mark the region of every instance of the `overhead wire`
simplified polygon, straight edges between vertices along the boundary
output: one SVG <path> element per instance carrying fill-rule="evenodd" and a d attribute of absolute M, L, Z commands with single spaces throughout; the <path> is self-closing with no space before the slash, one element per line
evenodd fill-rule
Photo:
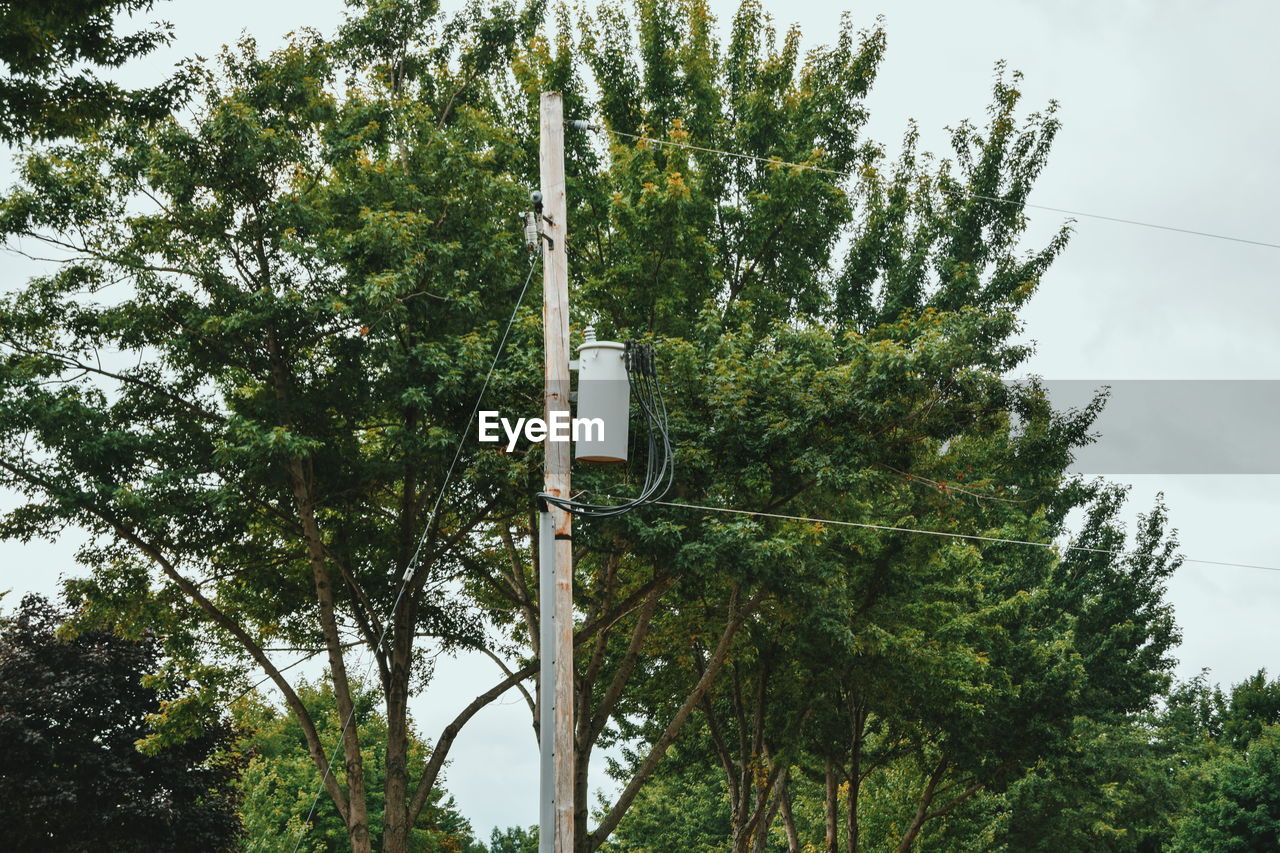
<path fill-rule="evenodd" d="M 1087 218 L 1124 224 L 1280 250 L 1280 243 L 1252 239 L 1146 221 L 1068 209 L 975 193 L 968 197 L 999 203 Z M 721 155 L 769 165 L 782 166 L 828 174 L 842 178 L 851 177 L 848 173 L 814 164 L 793 162 L 774 157 L 766 157 L 672 140 L 667 140 L 621 131 L 586 121 L 573 122 L 578 128 L 663 146 L 676 147 L 700 152 Z"/>
<path fill-rule="evenodd" d="M 390 632 L 394 615 L 406 591 L 416 575 L 422 550 L 433 528 L 442 501 L 461 454 L 466 438 L 477 415 L 534 274 L 537 260 L 536 256 L 531 259 L 528 271 L 498 344 L 482 385 L 468 419 L 461 432 L 451 461 L 411 557 L 402 576 L 393 604 L 389 611 L 380 637 L 371 650 L 370 661 L 361 680 L 367 680 L 377 657 L 377 651 L 383 646 Z M 309 829 L 325 785 L 342 746 L 343 738 L 354 717 L 355 704 L 344 721 L 337 739 L 337 745 L 325 769 L 303 826 L 292 852 L 297 852 Z"/>
<path fill-rule="evenodd" d="M 651 504 L 656 505 L 700 511 L 775 519 L 782 520 L 948 538 L 972 541 L 1030 546 L 1054 550 L 1058 549 L 1123 557 L 1137 557 L 1152 556 L 1141 552 L 1099 548 L 1078 545 L 1050 543 L 985 535 L 853 521 L 715 506 L 710 506 L 663 500 L 653 500 Z M 1179 556 L 1181 562 L 1215 566 L 1273 571 L 1280 571 L 1280 566 L 1274 566 L 1203 559 Z"/>
<path fill-rule="evenodd" d="M 1068 550 L 1131 556 L 1136 553 L 1069 545 L 1059 546 L 1049 543 L 868 523 L 812 518 L 775 513 L 677 503 L 661 500 L 659 496 L 646 501 L 650 504 L 701 510 L 711 512 L 730 513 L 926 535 L 1050 548 L 1062 547 Z M 621 131 L 583 120 L 576 120 L 568 123 L 578 129 L 592 131 L 654 144 L 732 157 L 763 164 L 809 170 L 844 178 L 850 177 L 847 173 L 815 164 L 787 161 L 774 157 L 765 157 Z M 1280 249 L 1280 244 L 1124 218 L 1073 210 L 980 194 L 970 194 L 973 198 L 1072 215 L 1271 248 Z M 1280 571 L 1280 567 L 1181 557 L 1182 562 L 1273 571 Z M 606 495 L 603 497 L 621 500 L 625 499 Z"/>
<path fill-rule="evenodd" d="M 625 502 L 619 505 L 595 505 L 540 493 L 537 497 L 576 514 L 594 517 L 610 517 L 645 504 L 704 511 L 979 541 L 1106 554 L 1116 556 L 1141 556 L 1132 552 L 952 532 L 681 503 L 662 500 L 670 488 L 675 473 L 668 429 L 666 409 L 655 373 L 632 372 L 629 365 L 628 376 L 636 379 L 637 401 L 646 419 L 648 450 L 645 481 L 639 496 L 631 498 L 608 497 Z M 476 417 L 537 264 L 532 262 L 474 405 L 414 551 L 404 573 L 388 617 L 394 613 L 417 572 L 420 556 L 459 458 L 467 432 Z M 765 164 L 818 172 L 844 178 L 849 176 L 845 172 L 816 165 L 783 160 L 625 132 L 584 121 L 570 123 L 584 129 L 654 144 L 714 154 Z M 970 194 L 972 198 L 1100 220 L 1270 248 L 1280 249 L 1280 244 L 1126 218 L 1061 208 L 980 194 Z M 324 787 L 354 713 L 354 708 L 345 721 L 338 737 L 338 745 L 329 761 L 294 849 L 296 853 L 309 828 Z M 1220 566 L 1280 571 L 1280 567 L 1181 557 L 1183 562 Z M 389 634 L 392 622 L 388 618 L 363 678 L 367 678 L 380 648 Z"/>

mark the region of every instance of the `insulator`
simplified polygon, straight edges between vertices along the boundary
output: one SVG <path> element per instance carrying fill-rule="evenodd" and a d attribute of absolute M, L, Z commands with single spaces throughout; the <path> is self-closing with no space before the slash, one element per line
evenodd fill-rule
<path fill-rule="evenodd" d="M 538 248 L 539 237 L 537 223 L 533 212 L 527 212 L 525 223 L 525 240 L 527 247 L 530 252 L 536 252 Z"/>

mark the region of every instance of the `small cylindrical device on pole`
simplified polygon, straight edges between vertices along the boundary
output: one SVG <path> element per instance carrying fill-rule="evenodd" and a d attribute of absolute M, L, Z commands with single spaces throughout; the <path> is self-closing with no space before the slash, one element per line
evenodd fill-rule
<path fill-rule="evenodd" d="M 534 212 L 527 212 L 525 216 L 526 221 L 525 228 L 525 241 L 528 249 L 531 253 L 538 251 L 539 231 Z M 539 197 L 542 194 L 538 193 Z"/>
<path fill-rule="evenodd" d="M 579 362 L 576 417 L 573 422 L 575 461 L 591 463 L 621 463 L 627 460 L 629 429 L 629 380 L 625 364 L 626 345 L 618 342 L 596 340 L 593 327 L 587 326 L 583 343 L 579 348 Z"/>

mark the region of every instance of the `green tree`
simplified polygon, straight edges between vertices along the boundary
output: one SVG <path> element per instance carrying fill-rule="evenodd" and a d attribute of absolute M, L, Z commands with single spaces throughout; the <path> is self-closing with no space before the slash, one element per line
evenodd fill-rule
<path fill-rule="evenodd" d="M 656 853 L 660 851 L 678 850 L 693 853 L 719 853 L 727 848 L 732 833 L 730 793 L 720 770 L 699 751 L 682 749 L 676 750 L 650 785 L 645 786 L 609 841 L 606 849 L 620 853 Z"/>
<path fill-rule="evenodd" d="M 101 849 L 117 851 L 229 851 L 237 849 L 241 828 L 236 812 L 239 762 L 233 749 L 234 733 L 227 721 L 210 721 L 202 731 L 175 742 L 155 743 L 152 721 L 179 695 L 147 680 L 159 665 L 157 642 L 152 638 L 130 639 L 101 628 L 82 628 L 68 621 L 68 615 L 41 598 L 30 594 L 0 626 L 0 735 L 6 747 L 0 754 L 0 810 L 5 816 L 4 836 L 7 850 L 57 853 Z"/>
<path fill-rule="evenodd" d="M 515 827 L 510 827 L 504 830 L 493 828 L 488 848 L 488 853 L 538 853 L 538 827 L 534 826 L 529 828 Z"/>
<path fill-rule="evenodd" d="M 482 707 L 535 673 L 538 631 L 529 501 L 540 459 L 526 447 L 508 455 L 468 439 L 469 416 L 529 266 L 518 241 L 519 214 L 536 179 L 537 93 L 562 90 L 569 114 L 601 122 L 603 135 L 568 135 L 576 330 L 590 320 L 606 335 L 653 339 L 661 353 L 683 501 L 1048 541 L 1060 518 L 1039 518 L 1089 417 L 1055 417 L 1036 389 L 1010 395 L 999 378 L 1028 355 L 1015 341 L 1019 311 L 1067 240 L 1065 229 L 1037 250 L 1023 251 L 1024 201 L 1058 129 L 1052 111 L 1020 117 L 1016 77 L 999 76 L 989 122 L 957 128 L 952 161 L 919 155 L 911 132 L 896 163 L 859 135 L 885 35 L 844 23 L 832 44 L 801 56 L 798 30 L 778 37 L 758 2 L 743 3 L 721 45 L 705 2 L 660 0 L 556 14 L 552 30 L 542 29 L 543 4 L 469 5 L 452 19 L 418 0 L 359 1 L 335 40 L 304 33 L 269 57 L 243 42 L 205 76 L 193 118 L 113 125 L 83 145 L 43 148 L 24 162 L 21 188 L 0 207 L 0 232 L 50 244 L 66 263 L 0 304 L 0 482 L 29 496 L 0 526 L 0 536 L 45 536 L 71 522 L 88 527 L 100 546 L 85 552 L 98 588 L 187 601 L 221 664 L 260 667 L 282 695 L 355 851 L 405 851 L 459 730 Z M 910 540 L 895 534 L 653 508 L 577 529 L 577 844 L 584 853 L 602 847 L 704 703 L 732 703 L 722 683 L 731 660 L 758 687 L 778 672 L 819 671 L 821 640 L 798 615 L 833 593 L 830 649 L 880 653 L 884 686 L 899 672 L 920 682 L 894 732 L 966 785 L 997 732 L 1016 731 L 1020 757 L 1060 723 L 1044 707 L 1079 667 L 1040 616 L 1056 613 L 1051 589 L 991 579 L 1008 566 L 1037 581 L 1054 563 L 990 546 Z M 464 707 L 415 765 L 407 700 L 430 679 L 426 651 L 485 650 L 506 669 L 497 684 Z M 484 402 L 488 407 L 527 412 L 539 399 L 538 312 L 525 305 Z M 343 747 L 333 769 L 320 725 L 270 648 L 325 655 Z M 586 778 L 598 745 L 625 744 L 622 793 L 588 833 Z M 352 646 L 369 651 L 387 724 L 361 724 Z M 852 595 L 869 585 L 890 587 L 878 630 L 856 619 Z M 612 495 L 634 480 L 642 458 L 630 470 L 575 473 L 576 486 Z M 380 795 L 364 769 L 367 746 L 386 763 Z M 770 624 L 792 632 L 774 655 L 765 646 Z M 947 632 L 938 650 L 924 629 L 937 617 Z M 773 788 L 744 799 L 767 816 Z M 685 146 L 746 151 L 756 159 L 727 157 Z M 764 754 L 740 749 L 738 774 Z M 128 583 L 142 566 L 156 591 Z M 1032 426 L 1015 442 L 1009 425 L 1019 417 Z"/>
<path fill-rule="evenodd" d="M 428 634 L 451 646 L 478 642 L 478 619 L 435 590 L 471 542 L 468 534 L 508 500 L 503 488 L 522 482 L 522 462 L 467 453 L 442 514 L 431 512 L 496 336 L 527 268 L 505 219 L 526 195 L 510 175 L 514 156 L 510 134 L 479 110 L 466 108 L 467 74 L 490 72 L 516 35 L 501 28 L 501 10 L 484 42 L 498 54 L 464 59 L 456 80 L 437 68 L 429 83 L 448 86 L 437 101 L 420 86 L 409 96 L 382 84 L 385 62 L 355 58 L 345 68 L 369 82 L 339 102 L 328 88 L 340 70 L 335 54 L 352 55 L 363 45 L 357 33 L 332 46 L 308 35 L 268 59 L 246 44 L 222 57 L 221 76 L 209 74 L 194 122 L 118 123 L 89 142 L 35 152 L 24 166 L 24 186 L 0 210 L 4 233 L 28 234 L 66 250 L 64 267 L 6 301 L 4 312 L 3 480 L 33 498 L 4 522 L 4 536 L 44 534 L 74 517 L 105 546 L 90 557 L 103 588 L 123 588 L 116 578 L 143 559 L 166 597 L 180 594 L 215 633 L 224 660 L 260 665 L 286 699 L 358 852 L 371 847 L 359 725 L 347 726 L 340 785 L 308 709 L 265 648 L 277 644 L 326 652 L 340 717 L 355 710 L 346 663 L 348 625 L 373 653 L 386 707 L 387 763 L 383 836 L 386 849 L 399 850 L 429 801 L 453 734 L 438 740 L 416 790 L 409 790 L 407 698 L 423 667 L 415 637 Z M 55 390 L 40 379 L 90 362 L 92 372 Z M 399 3 L 411 28 L 443 24 L 427 10 Z M 403 596 L 398 593 L 424 528 L 423 563 Z M 104 347 L 141 357 L 131 364 L 95 357 Z M 511 376 L 497 382 L 495 397 L 511 400 Z M 463 711 L 461 722 L 496 694 Z"/>
<path fill-rule="evenodd" d="M 251 694 L 235 705 L 235 722 L 247 734 L 240 746 L 250 757 L 238 784 L 242 795 L 241 818 L 245 828 L 244 853 L 288 853 L 292 851 L 343 851 L 349 846 L 347 829 L 331 799 L 316 799 L 315 772 L 298 719 Z M 440 788 L 435 789 L 430 801 L 410 830 L 407 848 L 415 853 L 473 853 L 482 849 L 475 844 L 470 826 Z M 356 690 L 356 723 L 368 734 L 361 761 L 370 791 L 369 806 L 374 845 L 381 841 L 378 831 L 383 825 L 381 796 L 385 775 L 384 747 L 387 729 L 374 690 Z M 296 688 L 316 725 L 323 744 L 331 751 L 337 746 L 342 723 L 336 712 L 331 683 L 322 681 L 316 684 L 303 681 Z M 426 765 L 427 746 L 411 733 L 408 761 L 419 772 Z M 310 814 L 311 824 L 304 834 L 304 822 Z"/>
<path fill-rule="evenodd" d="M 994 806 L 1000 816 L 996 835 L 1010 850 L 1079 852 L 1110 851 L 1129 853 L 1162 850 L 1185 798 L 1177 773 L 1171 772 L 1178 759 L 1170 744 L 1160 739 L 1148 716 L 1107 721 L 1078 717 L 1066 748 L 1050 756 L 1013 784 Z M 962 832 L 949 832 L 956 841 L 950 849 L 964 850 Z"/>
<path fill-rule="evenodd" d="M 184 73 L 152 88 L 130 91 L 98 78 L 93 69 L 119 67 L 132 58 L 144 55 L 171 40 L 170 28 L 164 24 L 123 36 L 115 31 L 117 17 L 151 11 L 156 0 L 9 0 L 0 6 L 0 60 L 6 67 L 0 78 L 0 141 L 11 143 L 25 138 L 50 139 L 75 135 L 114 118 L 136 121 L 164 117 L 190 81 Z"/>
<path fill-rule="evenodd" d="M 1233 749 L 1243 750 L 1260 735 L 1266 727 L 1280 724 L 1280 680 L 1268 681 L 1265 670 L 1261 670 L 1248 679 L 1232 687 L 1225 707 L 1220 713 L 1222 739 Z"/>
<path fill-rule="evenodd" d="M 1267 726 L 1239 752 L 1222 756 L 1210 766 L 1206 794 L 1191 806 L 1187 814 L 1180 822 L 1170 850 L 1180 853 L 1226 853 L 1230 851 L 1270 851 L 1280 846 L 1280 792 L 1275 781 L 1280 777 L 1280 730 L 1273 726 Z"/>
<path fill-rule="evenodd" d="M 1089 500 L 1087 519 L 1073 542 L 1085 550 L 1069 551 L 1062 559 L 1032 560 L 1004 551 L 1005 563 L 989 560 L 991 574 L 979 575 L 979 587 L 990 604 L 964 611 L 955 628 L 964 628 L 972 612 L 978 621 L 950 642 L 942 629 L 903 672 L 930 666 L 933 684 L 928 690 L 891 693 L 888 700 L 905 705 L 905 712 L 870 701 L 870 713 L 884 715 L 883 730 L 902 758 L 896 760 L 892 802 L 903 803 L 904 813 L 880 819 L 880 826 L 899 826 L 889 837 L 905 853 L 928 822 L 948 818 L 983 790 L 998 793 L 1024 782 L 1024 775 L 1069 759 L 1097 726 L 1126 729 L 1135 713 L 1149 711 L 1167 685 L 1173 661 L 1168 653 L 1177 639 L 1168 605 L 1163 602 L 1164 581 L 1180 562 L 1172 553 L 1177 543 L 1166 534 L 1163 508 L 1159 506 L 1142 520 L 1132 549 L 1116 521 L 1120 492 L 1105 488 L 1082 492 Z M 1051 524 L 1060 525 L 1066 510 L 1084 497 L 1070 480 L 1045 513 Z M 1014 813 L 1005 837 L 1018 850 L 1040 836 Z M 964 651 L 982 661 L 978 672 L 964 672 Z M 1049 835 L 1048 849 L 1067 846 L 1067 838 Z M 1088 799 L 1097 793 L 1086 785 L 1074 795 Z M 846 839 L 854 839 L 857 826 L 851 819 Z M 904 779 L 913 796 L 903 797 Z M 860 787 L 850 782 L 849 791 L 856 795 Z"/>

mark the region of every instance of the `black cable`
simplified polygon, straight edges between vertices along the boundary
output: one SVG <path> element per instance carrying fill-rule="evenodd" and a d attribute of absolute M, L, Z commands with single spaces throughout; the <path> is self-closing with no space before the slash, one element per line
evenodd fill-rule
<path fill-rule="evenodd" d="M 593 504 L 555 496 L 540 491 L 537 496 L 540 500 L 578 516 L 600 518 L 616 516 L 666 496 L 674 479 L 674 460 L 669 433 L 667 411 L 658 380 L 654 352 L 651 345 L 629 342 L 624 353 L 624 362 L 630 387 L 635 391 L 636 401 L 645 419 L 647 454 L 644 482 L 638 496 L 622 504 L 612 505 Z"/>

